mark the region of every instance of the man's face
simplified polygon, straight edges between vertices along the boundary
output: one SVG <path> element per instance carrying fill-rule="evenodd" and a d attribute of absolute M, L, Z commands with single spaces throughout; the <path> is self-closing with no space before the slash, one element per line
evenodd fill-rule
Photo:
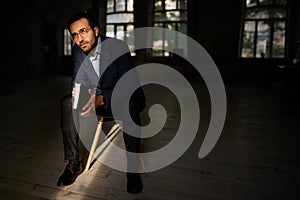
<path fill-rule="evenodd" d="M 74 22 L 70 25 L 70 32 L 72 37 L 74 41 L 85 53 L 90 53 L 88 52 L 93 51 L 96 46 L 97 39 L 99 32 L 99 28 L 97 27 L 96 26 L 93 30 L 90 26 L 87 19 L 83 18 L 80 19 Z"/>

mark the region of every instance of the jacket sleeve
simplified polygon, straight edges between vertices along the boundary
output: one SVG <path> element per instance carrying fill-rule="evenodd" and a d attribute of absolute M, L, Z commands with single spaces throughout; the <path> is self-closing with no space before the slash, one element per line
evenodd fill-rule
<path fill-rule="evenodd" d="M 135 74 L 133 80 L 127 83 L 130 84 L 140 85 L 140 82 L 138 74 L 136 70 L 135 69 L 136 65 L 134 63 L 128 47 L 124 42 L 122 47 L 127 49 L 126 53 L 121 56 L 118 59 L 118 64 L 119 78 L 120 78 L 126 73 L 130 70 L 135 70 L 133 71 Z M 139 87 L 132 95 L 129 104 L 129 108 L 130 112 L 140 113 L 146 106 L 146 98 L 143 90 L 142 87 Z"/>
<path fill-rule="evenodd" d="M 81 55 L 80 51 L 81 51 L 79 47 L 76 45 L 74 45 L 72 49 L 72 57 L 73 71 L 72 75 L 71 88 L 73 88 L 75 83 L 76 76 L 79 70 L 82 63 Z"/>

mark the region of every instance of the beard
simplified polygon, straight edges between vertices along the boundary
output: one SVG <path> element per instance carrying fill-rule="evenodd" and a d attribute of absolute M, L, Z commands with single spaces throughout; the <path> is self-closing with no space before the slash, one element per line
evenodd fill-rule
<path fill-rule="evenodd" d="M 96 38 L 94 42 L 92 44 L 89 42 L 86 44 L 88 45 L 87 48 L 82 48 L 80 47 L 85 54 L 93 53 L 93 52 L 95 49 L 98 43 L 98 38 Z M 92 46 L 89 46 L 90 45 Z"/>

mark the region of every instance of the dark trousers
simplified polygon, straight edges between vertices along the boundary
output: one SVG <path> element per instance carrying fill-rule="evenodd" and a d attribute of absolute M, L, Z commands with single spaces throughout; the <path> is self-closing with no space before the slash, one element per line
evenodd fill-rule
<path fill-rule="evenodd" d="M 88 151 L 85 147 L 80 139 L 77 129 L 78 127 L 77 123 L 79 119 L 73 119 L 79 117 L 77 114 L 72 111 L 72 97 L 70 93 L 61 99 L 61 127 L 63 139 L 64 152 L 64 156 L 65 160 L 78 160 L 80 161 L 83 157 L 88 156 Z M 123 132 L 123 137 L 125 145 L 127 151 L 138 153 L 140 152 L 140 138 L 134 137 Z M 138 113 L 131 113 L 133 121 L 139 125 L 141 125 L 141 121 Z"/>

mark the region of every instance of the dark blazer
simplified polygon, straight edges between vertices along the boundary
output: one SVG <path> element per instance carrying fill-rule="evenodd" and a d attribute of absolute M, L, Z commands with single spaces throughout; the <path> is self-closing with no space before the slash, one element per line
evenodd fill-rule
<path fill-rule="evenodd" d="M 112 116 L 111 109 L 111 98 L 113 90 L 115 86 L 118 81 L 126 72 L 135 67 L 135 65 L 133 61 L 127 44 L 120 40 L 103 36 L 101 36 L 101 42 L 100 65 L 100 80 L 97 75 L 87 54 L 86 54 L 75 44 L 72 50 L 72 58 L 74 66 L 72 81 L 72 87 L 75 82 L 80 83 L 85 87 L 93 89 L 98 94 L 104 96 L 104 105 L 97 109 L 97 113 L 108 116 Z M 141 87 L 131 96 L 129 107 L 131 113 L 139 113 L 145 108 L 146 104 L 146 100 L 144 92 Z M 121 105 L 122 103 L 122 99 L 119 99 Z M 138 74 L 136 77 L 138 81 Z"/>

